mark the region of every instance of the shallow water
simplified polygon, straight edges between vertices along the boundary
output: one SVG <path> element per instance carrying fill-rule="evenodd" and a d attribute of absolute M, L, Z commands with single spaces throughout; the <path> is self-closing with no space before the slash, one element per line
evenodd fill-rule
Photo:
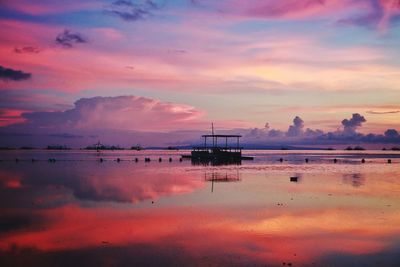
<path fill-rule="evenodd" d="M 254 161 L 243 161 L 241 165 L 213 166 L 192 165 L 190 161 L 179 162 L 180 155 L 188 151 L 112 151 L 98 153 L 94 151 L 36 151 L 0 151 L 0 266 L 386 266 L 400 266 L 400 154 L 388 151 L 351 152 L 331 151 L 246 151 L 246 155 L 256 156 Z M 151 157 L 151 163 L 144 163 L 145 157 Z M 297 182 L 291 182 L 289 177 L 297 177 Z M 57 162 L 48 162 L 48 158 L 55 158 Z M 363 157 L 367 163 L 360 163 Z M 386 162 L 392 158 L 392 165 Z"/>

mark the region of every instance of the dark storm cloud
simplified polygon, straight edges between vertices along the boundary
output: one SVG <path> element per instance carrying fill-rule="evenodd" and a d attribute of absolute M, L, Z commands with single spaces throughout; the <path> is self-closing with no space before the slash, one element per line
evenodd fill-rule
<path fill-rule="evenodd" d="M 7 67 L 0 66 L 0 79 L 6 81 L 21 81 L 30 79 L 32 75 L 31 73 L 27 73 L 20 70 L 16 70 L 9 68 L 5 68 Z"/>
<path fill-rule="evenodd" d="M 117 0 L 110 5 L 104 12 L 117 16 L 126 21 L 130 21 L 131 22 L 145 19 L 146 18 L 151 15 L 153 11 L 160 7 L 154 1 L 148 0 L 137 3 L 127 0 Z"/>
<path fill-rule="evenodd" d="M 89 42 L 87 40 L 82 34 L 78 33 L 71 32 L 71 31 L 67 29 L 62 32 L 63 33 L 58 34 L 55 40 L 56 44 L 60 45 L 66 48 L 70 48 L 74 46 L 76 44 L 81 44 Z"/>

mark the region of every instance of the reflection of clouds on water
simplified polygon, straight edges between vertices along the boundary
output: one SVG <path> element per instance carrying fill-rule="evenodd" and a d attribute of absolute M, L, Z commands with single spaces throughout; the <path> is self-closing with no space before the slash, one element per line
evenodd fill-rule
<path fill-rule="evenodd" d="M 343 183 L 352 185 L 354 187 L 359 187 L 365 184 L 365 180 L 366 180 L 364 175 L 360 173 L 351 173 L 349 174 L 343 174 Z"/>
<path fill-rule="evenodd" d="M 386 262 L 381 257 L 399 250 L 390 246 L 387 238 L 398 233 L 399 214 L 395 213 L 386 215 L 392 223 L 382 225 L 380 210 L 360 209 L 356 213 L 352 207 L 346 208 L 324 207 L 311 209 L 298 207 L 272 208 L 266 211 L 265 207 L 253 208 L 222 208 L 217 209 L 199 208 L 194 211 L 192 207 L 163 207 L 156 209 L 118 209 L 114 207 L 101 207 L 93 208 L 74 205 L 68 205 L 52 209 L 39 209 L 31 217 L 38 217 L 42 220 L 38 226 L 34 224 L 23 231 L 10 232 L 0 243 L 0 261 L 6 257 L 11 262 L 15 262 L 15 255 L 21 256 L 18 262 L 29 263 L 29 260 L 37 260 L 44 264 L 25 264 L 29 265 L 52 266 L 51 257 L 66 258 L 75 265 L 78 261 L 93 260 L 101 266 L 106 264 L 111 256 L 116 266 L 129 266 L 128 262 L 132 260 L 134 266 L 160 266 L 160 262 L 165 261 L 162 266 L 187 266 L 194 262 L 205 261 L 203 266 L 233 266 L 281 266 L 282 262 L 293 262 L 295 266 L 306 266 L 311 262 L 316 262 L 316 266 L 326 266 L 330 264 L 318 264 L 320 259 L 322 262 L 333 253 L 348 259 L 357 259 L 362 255 Z M 354 266 L 343 259 L 337 266 Z M 385 266 L 397 266 L 389 264 L 396 259 L 390 258 Z M 7 253 L 12 245 L 12 253 Z M 50 260 L 42 262 L 43 258 Z"/>
<path fill-rule="evenodd" d="M 382 168 L 363 166 L 278 165 L 262 166 L 177 167 L 171 164 L 143 165 L 124 162 L 94 162 L 25 163 L 13 164 L 0 164 L 0 266 L 54 266 L 54 259 L 67 261 L 69 265 L 78 265 L 85 261 L 96 265 L 137 266 L 186 266 L 195 262 L 202 266 L 282 266 L 282 262 L 290 263 L 294 266 L 306 266 L 313 262 L 318 266 L 326 266 L 332 263 L 338 266 L 353 266 L 356 261 L 363 266 L 371 262 L 378 262 L 385 266 L 397 266 L 398 247 L 394 245 L 399 235 L 400 216 L 397 204 L 399 188 L 398 173 L 393 171 L 393 165 Z M 131 205 L 132 202 L 161 198 L 158 202 Z M 289 183 L 289 176 L 296 176 L 303 179 L 301 184 Z M 355 179 L 358 183 L 365 180 L 368 176 L 368 183 L 358 188 L 351 187 Z M 204 176 L 210 175 L 211 181 L 206 183 Z M 209 190 L 213 185 L 215 194 L 210 194 Z M 229 182 L 239 178 L 239 183 Z M 275 204 L 280 200 L 281 206 Z"/>
<path fill-rule="evenodd" d="M 153 200 L 165 195 L 172 195 L 188 193 L 204 186 L 203 182 L 196 176 L 183 172 L 175 173 L 170 171 L 169 169 L 157 170 L 140 167 L 130 168 L 122 168 L 117 165 L 100 166 L 93 164 L 79 165 L 63 163 L 58 165 L 44 166 L 40 164 L 29 166 L 29 171 L 23 172 L 11 169 L 9 171 L 0 173 L 0 200 L 4 200 L 0 207 L 10 202 L 14 205 L 25 205 L 30 201 L 34 205 L 59 205 L 63 202 L 71 201 L 70 197 L 71 193 L 77 200 L 106 201 L 126 203 L 134 203 L 150 199 Z M 3 195 L 13 189 L 16 191 L 11 194 Z M 22 190 L 15 190 L 18 188 Z"/>

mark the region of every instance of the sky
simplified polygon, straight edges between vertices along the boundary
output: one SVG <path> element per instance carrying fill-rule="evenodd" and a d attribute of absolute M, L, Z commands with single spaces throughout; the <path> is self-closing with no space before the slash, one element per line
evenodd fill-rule
<path fill-rule="evenodd" d="M 400 1 L 396 0 L 220 0 L 95 0 L 79 1 L 43 0 L 39 1 L 19 0 L 0 0 L 0 146 L 63 144 L 82 146 L 100 141 L 125 145 L 140 143 L 145 145 L 188 144 L 196 142 L 198 135 L 208 131 L 212 121 L 219 132 L 242 133 L 245 142 L 257 144 L 278 144 L 400 143 Z"/>

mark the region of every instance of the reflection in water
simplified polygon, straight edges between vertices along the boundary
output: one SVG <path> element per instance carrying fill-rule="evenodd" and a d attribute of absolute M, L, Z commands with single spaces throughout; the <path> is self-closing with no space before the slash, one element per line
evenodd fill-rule
<path fill-rule="evenodd" d="M 300 266 L 400 266 L 400 174 L 396 164 L 343 165 L 309 164 L 305 165 L 275 164 L 208 167 L 193 166 L 189 163 L 162 163 L 138 164 L 126 162 L 58 162 L 52 165 L 45 162 L 30 164 L 26 163 L 2 162 L 0 166 L 0 266 L 227 266 L 281 266 L 285 265 Z M 206 183 L 218 183 L 218 194 L 211 194 Z M 289 176 L 298 176 L 302 184 L 288 182 Z"/>
<path fill-rule="evenodd" d="M 240 165 L 242 164 L 242 160 L 240 159 L 230 158 L 226 159 L 216 159 L 210 160 L 212 159 L 205 159 L 191 158 L 191 164 L 194 166 L 217 166 L 236 165 Z"/>
<path fill-rule="evenodd" d="M 36 165 L 24 166 L 30 171 L 24 172 L 18 170 L 0 171 L 0 186 L 5 187 L 21 187 L 21 182 L 26 187 L 33 187 L 37 189 L 47 189 L 51 188 L 49 194 L 55 194 L 68 188 L 75 198 L 82 200 L 122 202 L 133 203 L 150 199 L 156 199 L 163 195 L 167 195 L 191 192 L 196 189 L 203 186 L 202 182 L 191 178 L 183 174 L 177 175 L 170 170 L 165 168 L 154 171 L 149 175 L 149 170 L 143 167 L 139 167 L 131 168 L 127 165 L 124 166 L 111 163 L 108 165 L 95 163 L 95 162 L 79 164 L 65 162 L 65 163 L 54 165 L 34 164 Z"/>
<path fill-rule="evenodd" d="M 349 184 L 355 187 L 358 187 L 364 185 L 365 181 L 365 177 L 363 174 L 359 173 L 353 173 L 351 174 L 344 174 L 343 177 L 343 181 L 344 183 Z"/>
<path fill-rule="evenodd" d="M 227 172 L 229 171 L 222 172 L 213 170 L 210 172 L 205 172 L 204 175 L 204 180 L 208 182 L 211 182 L 212 186 L 211 187 L 211 192 L 214 192 L 214 183 L 217 182 L 217 183 L 222 182 L 236 182 L 240 181 L 239 169 L 236 169 L 236 171 L 232 170 L 234 171 Z"/>

